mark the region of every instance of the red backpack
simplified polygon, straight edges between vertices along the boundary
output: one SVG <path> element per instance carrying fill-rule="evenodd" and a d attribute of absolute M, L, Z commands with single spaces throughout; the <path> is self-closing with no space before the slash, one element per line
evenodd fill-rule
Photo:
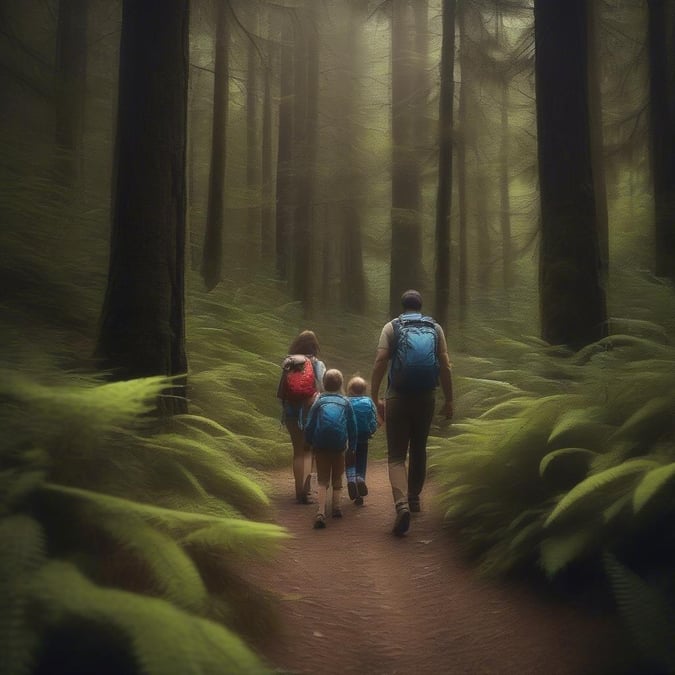
<path fill-rule="evenodd" d="M 303 355 L 296 354 L 287 356 L 282 365 L 283 372 L 278 395 L 282 400 L 294 403 L 299 403 L 314 396 L 317 392 L 313 363 L 310 357 Z"/>

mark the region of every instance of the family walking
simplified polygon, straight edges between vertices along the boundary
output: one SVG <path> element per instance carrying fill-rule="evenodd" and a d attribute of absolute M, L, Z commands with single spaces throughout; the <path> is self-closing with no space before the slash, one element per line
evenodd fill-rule
<path fill-rule="evenodd" d="M 401 296 L 402 314 L 386 324 L 381 331 L 371 377 L 370 396 L 366 381 L 358 376 L 350 379 L 344 394 L 343 374 L 338 369 L 328 369 L 319 358 L 319 343 L 313 331 L 303 331 L 292 342 L 282 366 L 282 373 L 277 394 L 282 403 L 282 419 L 289 433 L 293 448 L 293 471 L 297 501 L 304 504 L 312 503 L 311 478 L 314 463 L 317 477 L 317 510 L 313 527 L 321 529 L 326 527 L 328 487 L 332 487 L 331 517 L 342 518 L 343 477 L 347 478 L 348 497 L 360 506 L 368 492 L 366 480 L 368 441 L 382 423 L 386 431 L 388 469 L 395 511 L 393 533 L 401 537 L 409 530 L 411 513 L 420 511 L 420 497 L 426 477 L 426 444 L 435 409 L 437 388 L 440 383 L 444 398 L 441 412 L 449 419 L 453 414 L 452 374 L 443 328 L 431 318 L 422 314 L 422 297 L 418 291 L 408 290 Z M 388 378 L 383 399 L 379 396 L 385 374 Z"/>

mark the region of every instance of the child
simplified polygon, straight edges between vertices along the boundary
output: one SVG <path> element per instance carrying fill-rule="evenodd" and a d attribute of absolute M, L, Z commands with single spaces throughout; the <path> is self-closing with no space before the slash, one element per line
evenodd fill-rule
<path fill-rule="evenodd" d="M 358 505 L 363 505 L 363 497 L 369 493 L 365 481 L 369 439 L 377 429 L 377 410 L 372 400 L 367 394 L 367 384 L 363 378 L 357 376 L 348 381 L 347 394 L 354 409 L 357 426 L 357 435 L 356 450 L 354 454 L 348 453 L 346 460 L 346 471 L 349 497 Z"/>
<path fill-rule="evenodd" d="M 350 400 L 342 394 L 343 376 L 339 370 L 331 369 L 326 371 L 323 380 L 323 392 L 315 400 L 310 409 L 305 429 L 305 439 L 314 449 L 317 471 L 318 493 L 317 497 L 318 507 L 314 523 L 314 529 L 326 528 L 326 507 L 328 484 L 332 484 L 333 491 L 332 508 L 332 517 L 336 518 L 343 517 L 340 504 L 342 491 L 342 478 L 345 472 L 345 450 L 347 446 L 352 453 L 356 445 L 356 420 Z"/>

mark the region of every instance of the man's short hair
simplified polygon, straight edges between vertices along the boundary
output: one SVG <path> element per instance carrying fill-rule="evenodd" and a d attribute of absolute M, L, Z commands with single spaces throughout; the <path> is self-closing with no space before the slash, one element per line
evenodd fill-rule
<path fill-rule="evenodd" d="M 409 289 L 404 292 L 401 297 L 401 303 L 404 309 L 409 310 L 421 310 L 422 306 L 422 296 L 418 291 L 413 289 Z"/>

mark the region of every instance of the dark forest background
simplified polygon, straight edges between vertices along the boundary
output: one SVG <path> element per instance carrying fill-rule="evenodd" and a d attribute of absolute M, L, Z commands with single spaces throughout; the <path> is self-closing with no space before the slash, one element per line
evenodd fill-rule
<path fill-rule="evenodd" d="M 634 671 L 673 672 L 675 454 L 675 4 L 667 0 L 275 0 L 33 0 L 0 2 L 1 419 L 0 584 L 1 671 L 11 673 L 56 672 L 54 663 L 78 672 L 208 672 L 265 670 L 248 639 L 274 628 L 267 600 L 245 573 L 246 563 L 283 544 L 285 530 L 270 522 L 265 470 L 289 464 L 290 445 L 279 429 L 276 389 L 280 361 L 296 332 L 309 326 L 318 333 L 325 361 L 349 374 L 368 374 L 381 324 L 397 313 L 401 291 L 414 286 L 424 293 L 426 310 L 444 326 L 453 358 L 457 414 L 453 425 L 436 423 L 429 449 L 447 523 L 479 571 L 490 576 L 530 575 L 571 592 L 590 584 L 602 590 L 621 616 L 635 653 Z M 186 644 L 166 643 L 175 630 L 194 637 Z"/>

